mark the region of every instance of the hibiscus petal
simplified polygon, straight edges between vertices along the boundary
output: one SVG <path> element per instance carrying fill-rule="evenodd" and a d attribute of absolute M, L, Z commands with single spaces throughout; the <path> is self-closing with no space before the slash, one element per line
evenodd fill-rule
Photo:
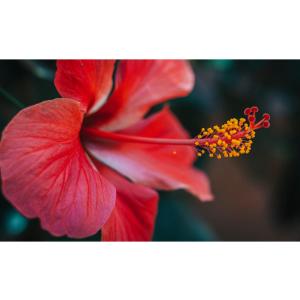
<path fill-rule="evenodd" d="M 154 228 L 155 220 L 157 212 L 158 194 L 153 190 L 144 186 L 132 183 L 127 180 L 111 169 L 103 165 L 98 163 L 97 166 L 103 176 L 104 176 L 117 187 L 117 194 L 116 205 L 107 223 L 102 228 L 102 240 L 107 241 L 148 241 L 152 239 Z"/>
<path fill-rule="evenodd" d="M 83 106 L 87 109 L 89 113 L 92 113 L 99 109 L 105 102 L 112 87 L 112 77 L 114 69 L 114 65 L 115 61 L 111 60 L 59 60 L 57 63 L 57 69 L 54 82 L 57 89 L 62 97 L 74 99 L 80 101 Z"/>
<path fill-rule="evenodd" d="M 206 175 L 192 166 L 195 156 L 194 149 L 189 146 L 171 146 L 151 144 L 131 143 L 121 143 L 101 140 L 97 141 L 93 140 L 86 140 L 85 145 L 91 155 L 129 178 L 133 181 L 156 189 L 170 190 L 175 189 L 182 188 L 187 190 L 202 200 L 212 200 L 212 196 L 208 179 Z M 187 134 L 178 121 L 168 108 L 165 109 L 127 129 L 119 133 L 125 134 L 149 137 L 168 138 L 186 138 Z"/>
<path fill-rule="evenodd" d="M 55 99 L 37 104 L 21 111 L 9 124 L 4 131 L 0 145 L 0 165 L 3 193 L 7 198 L 21 213 L 30 218 L 39 217 L 43 227 L 54 235 L 59 236 L 66 235 L 76 238 L 80 238 L 95 234 L 108 219 L 115 203 L 115 187 L 103 177 L 89 159 L 81 145 L 79 136 L 84 110 L 79 102 L 68 99 Z"/>
<path fill-rule="evenodd" d="M 102 129 L 109 130 L 117 130 L 125 128 L 135 123 L 143 117 L 149 110 L 152 106 L 170 99 L 179 97 L 183 97 L 190 93 L 194 85 L 194 74 L 188 62 L 179 60 L 126 60 L 120 62 L 117 69 L 115 87 L 113 94 L 102 108 L 95 115 L 91 117 L 91 122 L 97 123 Z"/>

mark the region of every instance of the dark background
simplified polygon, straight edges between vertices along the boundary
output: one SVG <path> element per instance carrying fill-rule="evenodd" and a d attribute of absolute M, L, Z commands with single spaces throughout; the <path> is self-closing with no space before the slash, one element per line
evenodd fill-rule
<path fill-rule="evenodd" d="M 251 155 L 235 159 L 221 160 L 210 159 L 206 157 L 197 160 L 197 166 L 205 171 L 209 176 L 216 201 L 209 203 L 202 203 L 183 191 L 161 193 L 161 197 L 154 239 L 158 241 L 187 241 L 226 240 L 231 241 L 300 240 L 300 190 L 299 186 L 300 164 L 298 157 L 300 145 L 299 141 L 300 118 L 299 114 L 300 94 L 300 61 L 292 60 L 281 61 L 261 60 L 202 60 L 191 62 L 196 75 L 196 84 L 193 92 L 188 98 L 169 102 L 172 109 L 192 135 L 196 135 L 201 127 L 208 127 L 215 124 L 220 124 L 230 118 L 242 116 L 243 109 L 248 106 L 258 105 L 262 111 L 271 113 L 271 128 L 258 132 Z M 12 104 L 13 97 L 28 106 L 41 101 L 58 97 L 53 82 L 55 67 L 55 61 L 0 61 L 0 131 L 18 111 L 18 103 Z M 38 220 L 29 220 L 23 217 L 0 194 L 0 240 L 42 241 L 57 240 L 71 240 L 67 238 L 56 238 L 41 229 Z M 101 235 L 98 234 L 85 240 L 99 240 Z"/>

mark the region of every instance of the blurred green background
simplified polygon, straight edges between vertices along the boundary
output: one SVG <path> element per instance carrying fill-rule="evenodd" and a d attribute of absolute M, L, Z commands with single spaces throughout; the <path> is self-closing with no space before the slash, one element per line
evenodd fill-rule
<path fill-rule="evenodd" d="M 235 241 L 300 240 L 300 190 L 299 186 L 300 162 L 298 155 L 300 148 L 299 138 L 300 120 L 299 116 L 300 98 L 300 60 L 199 60 L 191 62 L 196 75 L 196 84 L 193 92 L 189 97 L 170 102 L 171 108 L 192 135 L 196 135 L 201 127 L 206 127 L 216 124 L 221 124 L 229 118 L 242 116 L 243 110 L 246 106 L 258 105 L 262 111 L 271 113 L 271 128 L 258 132 L 251 155 L 236 159 L 224 160 L 216 160 L 205 157 L 197 160 L 197 166 L 208 174 L 216 200 L 210 203 L 202 203 L 183 191 L 161 192 L 159 208 L 154 237 L 154 241 L 211 241 L 216 240 Z M 0 131 L 17 112 L 19 108 L 7 99 L 3 91 L 22 102 L 26 106 L 59 96 L 54 86 L 55 61 L 1 60 L 0 65 Z M 0 240 L 38 241 L 71 240 L 67 238 L 56 238 L 41 229 L 38 220 L 29 220 L 21 216 L 0 193 Z M 99 234 L 85 240 L 100 240 Z"/>

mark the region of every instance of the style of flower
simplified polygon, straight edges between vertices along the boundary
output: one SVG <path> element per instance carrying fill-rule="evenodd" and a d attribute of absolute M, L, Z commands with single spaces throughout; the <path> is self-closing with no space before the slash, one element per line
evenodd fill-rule
<path fill-rule="evenodd" d="M 0 147 L 0 166 L 3 192 L 7 199 L 24 215 L 29 218 L 39 218 L 44 229 L 56 236 L 68 236 L 74 238 L 83 238 L 95 234 L 101 229 L 103 241 L 129 241 L 148 240 L 152 237 L 157 209 L 158 195 L 156 190 L 164 190 L 185 189 L 203 201 L 213 200 L 208 179 L 204 173 L 192 166 L 196 157 L 193 147 L 199 138 L 191 139 L 169 108 L 165 108 L 145 118 L 151 107 L 173 98 L 183 97 L 189 94 L 194 84 L 194 74 L 189 64 L 185 61 L 173 60 L 131 60 L 118 62 L 106 60 L 90 61 L 86 60 L 66 61 L 58 61 L 54 84 L 62 98 L 45 101 L 22 110 L 12 119 L 3 132 Z"/>

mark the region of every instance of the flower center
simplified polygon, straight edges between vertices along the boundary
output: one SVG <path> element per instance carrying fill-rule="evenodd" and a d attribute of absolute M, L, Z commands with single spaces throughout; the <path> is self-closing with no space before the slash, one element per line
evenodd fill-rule
<path fill-rule="evenodd" d="M 265 113 L 262 120 L 256 123 L 256 113 L 260 110 L 255 106 L 244 109 L 244 113 L 247 117 L 248 121 L 244 118 L 237 119 L 233 118 L 228 121 L 220 127 L 216 125 L 211 128 L 202 128 L 200 134 L 191 139 L 181 139 L 155 138 L 135 136 L 103 131 L 99 129 L 90 127 L 83 127 L 83 133 L 91 139 L 131 143 L 155 144 L 168 145 L 175 145 L 192 146 L 196 148 L 197 154 L 200 157 L 206 154 L 210 157 L 215 157 L 218 159 L 232 157 L 239 157 L 240 155 L 250 153 L 256 129 L 267 128 L 270 126 L 270 115 Z"/>

